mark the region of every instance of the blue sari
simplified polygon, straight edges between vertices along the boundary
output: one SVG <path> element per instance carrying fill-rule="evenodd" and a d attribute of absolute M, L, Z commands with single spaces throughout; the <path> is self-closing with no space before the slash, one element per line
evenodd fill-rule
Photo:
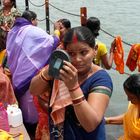
<path fill-rule="evenodd" d="M 103 118 L 101 122 L 95 130 L 89 133 L 84 130 L 78 121 L 77 117 L 76 116 L 74 111 L 73 106 L 72 107 L 71 105 L 66 108 L 64 125 L 62 129 L 60 130 L 57 128 L 50 126 L 51 132 L 51 140 L 61 140 L 57 137 L 63 135 L 63 138 L 61 139 L 68 140 L 106 140 L 105 129 L 105 122 Z M 99 70 L 99 71 L 95 73 L 90 77 L 80 86 L 84 94 L 86 99 L 87 99 L 89 94 L 95 94 L 90 92 L 97 90 L 98 90 L 98 93 L 101 94 L 107 94 L 110 98 L 112 93 L 113 88 L 112 81 L 110 77 L 106 71 L 104 70 Z M 102 91 L 99 89 L 96 88 L 100 86 L 103 86 L 108 88 L 109 89 L 108 93 L 107 91 Z"/>

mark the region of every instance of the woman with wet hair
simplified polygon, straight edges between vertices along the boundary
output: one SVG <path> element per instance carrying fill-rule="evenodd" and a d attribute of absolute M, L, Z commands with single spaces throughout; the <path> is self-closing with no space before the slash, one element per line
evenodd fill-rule
<path fill-rule="evenodd" d="M 112 94 L 113 87 L 111 78 L 106 71 L 92 62 L 92 61 L 96 54 L 95 38 L 89 29 L 85 27 L 81 27 L 70 28 L 64 37 L 64 47 L 65 51 L 69 54 L 71 62 L 63 61 L 64 66 L 60 69 L 59 74 L 59 80 L 52 77 L 48 74 L 49 65 L 44 68 L 41 72 L 32 79 L 30 86 L 30 91 L 32 95 L 42 96 L 44 93 L 50 100 L 48 106 L 49 126 L 50 126 L 48 135 L 51 139 L 74 140 L 106 140 L 105 132 L 104 119 L 104 114 L 106 110 L 109 103 L 110 98 Z M 53 82 L 53 86 L 49 85 L 52 80 Z M 52 88 L 51 93 L 48 89 Z"/>
<path fill-rule="evenodd" d="M 108 51 L 106 45 L 99 40 L 97 40 L 97 38 L 99 35 L 100 28 L 101 24 L 99 19 L 96 17 L 89 17 L 87 20 L 86 27 L 88 27 L 91 31 L 95 37 L 96 39 L 96 46 L 98 49 L 97 54 L 93 61 L 96 64 L 102 66 L 107 69 L 111 69 L 113 62 L 113 54 L 115 47 L 113 42 L 111 45 L 110 51 L 108 56 Z"/>
<path fill-rule="evenodd" d="M 138 72 L 137 74 L 133 74 L 131 75 L 124 81 L 123 86 L 125 93 L 129 102 L 128 109 L 127 111 L 122 114 L 117 116 L 112 116 L 104 118 L 106 119 L 106 124 L 111 124 L 118 125 L 123 124 L 124 134 L 117 140 L 139 140 L 140 138 L 140 105 L 140 75 Z"/>
<path fill-rule="evenodd" d="M 37 26 L 37 14 L 33 11 L 27 10 L 23 12 L 22 17 L 26 19 L 30 22 L 35 26 Z"/>

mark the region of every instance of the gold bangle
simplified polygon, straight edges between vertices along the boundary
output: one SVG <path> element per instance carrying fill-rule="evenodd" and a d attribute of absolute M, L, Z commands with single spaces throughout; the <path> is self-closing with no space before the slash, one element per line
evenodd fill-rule
<path fill-rule="evenodd" d="M 72 101 L 74 101 L 83 97 L 85 96 L 83 95 L 80 96 L 76 98 L 72 99 Z"/>
<path fill-rule="evenodd" d="M 60 31 L 59 30 L 55 30 L 54 32 L 54 36 L 55 35 L 59 37 L 60 37 Z"/>
<path fill-rule="evenodd" d="M 45 83 L 49 81 L 46 81 L 41 75 L 41 71 L 39 74 L 40 79 L 44 82 L 45 82 Z"/>
<path fill-rule="evenodd" d="M 107 123 L 105 124 L 110 124 L 110 120 L 108 119 L 104 121 Z"/>
<path fill-rule="evenodd" d="M 43 73 L 45 69 L 43 69 L 40 73 L 39 75 L 42 80 L 46 82 L 47 82 L 52 79 L 47 77 L 43 74 Z"/>

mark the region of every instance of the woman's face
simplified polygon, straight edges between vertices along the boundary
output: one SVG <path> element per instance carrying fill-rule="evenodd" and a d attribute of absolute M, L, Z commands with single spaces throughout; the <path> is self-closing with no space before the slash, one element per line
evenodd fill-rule
<path fill-rule="evenodd" d="M 62 40 L 65 34 L 68 30 L 69 29 L 65 28 L 65 27 L 60 21 L 60 35 L 61 33 L 60 39 Z"/>
<path fill-rule="evenodd" d="M 37 26 L 38 24 L 37 18 L 35 19 L 34 19 L 30 22 L 32 22 L 32 25 Z"/>
<path fill-rule="evenodd" d="M 4 7 L 8 6 L 12 6 L 13 4 L 14 3 L 10 0 L 3 0 L 3 3 Z"/>
<path fill-rule="evenodd" d="M 68 44 L 66 50 L 70 56 L 71 62 L 75 67 L 78 71 L 78 73 L 83 73 L 83 74 L 87 72 L 91 69 L 93 59 L 95 56 L 95 51 L 96 53 L 95 49 L 91 48 L 88 44 L 81 42 L 76 42 L 78 43 L 74 43 Z"/>
<path fill-rule="evenodd" d="M 128 101 L 129 101 L 133 104 L 140 104 L 139 98 L 133 94 L 126 90 L 125 91 L 125 92 L 127 96 Z"/>

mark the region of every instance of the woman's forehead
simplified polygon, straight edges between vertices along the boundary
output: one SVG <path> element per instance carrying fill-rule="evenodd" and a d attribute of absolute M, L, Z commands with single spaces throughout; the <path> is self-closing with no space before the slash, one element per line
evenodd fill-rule
<path fill-rule="evenodd" d="M 91 48 L 87 43 L 83 42 L 78 42 L 74 43 L 71 43 L 67 45 L 66 49 L 68 50 L 72 49 L 76 50 L 83 49 L 87 49 Z"/>

